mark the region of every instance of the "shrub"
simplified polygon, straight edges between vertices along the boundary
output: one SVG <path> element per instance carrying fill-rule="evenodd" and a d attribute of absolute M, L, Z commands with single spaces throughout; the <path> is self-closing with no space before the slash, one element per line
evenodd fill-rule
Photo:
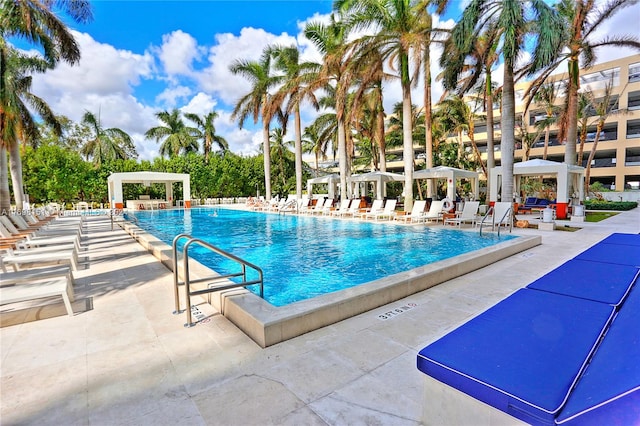
<path fill-rule="evenodd" d="M 594 200 L 586 200 L 585 203 L 585 208 L 588 210 L 602 210 L 625 211 L 630 210 L 635 208 L 638 206 L 638 202 L 632 201 L 620 201 Z"/>

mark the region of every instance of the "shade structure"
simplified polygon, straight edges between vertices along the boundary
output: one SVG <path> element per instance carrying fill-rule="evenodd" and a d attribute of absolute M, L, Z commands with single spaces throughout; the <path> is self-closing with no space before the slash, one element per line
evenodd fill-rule
<path fill-rule="evenodd" d="M 191 206 L 190 187 L 190 174 L 169 173 L 146 171 L 135 172 L 113 173 L 108 178 L 108 186 L 109 198 L 113 207 L 121 210 L 124 206 L 122 184 L 129 183 L 141 183 L 147 186 L 153 183 L 164 183 L 166 190 L 167 200 L 172 203 L 173 195 L 172 182 L 183 182 L 183 193 L 184 205 L 187 209 Z"/>
<path fill-rule="evenodd" d="M 361 192 L 354 189 L 358 184 L 372 182 L 375 187 L 376 199 L 384 199 L 386 195 L 386 184 L 389 182 L 404 182 L 404 175 L 387 172 L 375 171 L 367 173 L 354 175 L 348 178 L 348 183 L 352 189 L 352 194 L 358 194 Z"/>
<path fill-rule="evenodd" d="M 340 181 L 340 174 L 330 174 L 323 176 L 314 178 L 307 180 L 307 192 L 310 198 L 313 192 L 313 185 L 327 184 L 328 188 L 328 197 L 335 200 L 336 188 Z"/>
<path fill-rule="evenodd" d="M 519 177 L 524 176 L 552 176 L 556 178 L 557 182 L 556 205 L 556 214 L 558 219 L 565 219 L 567 216 L 568 207 L 572 194 L 576 192 L 578 200 L 584 200 L 584 179 L 585 171 L 584 167 L 562 163 L 539 159 L 535 159 L 527 161 L 515 163 L 513 172 L 515 183 L 514 188 L 519 189 Z M 492 168 L 490 175 L 490 180 L 491 188 L 497 189 L 491 191 L 490 197 L 493 202 L 497 201 L 499 183 L 501 183 L 503 173 L 502 166 Z"/>
<path fill-rule="evenodd" d="M 468 179 L 472 181 L 473 194 L 473 198 L 476 199 L 479 193 L 479 174 L 478 172 L 454 168 L 445 166 L 438 166 L 433 168 L 415 171 L 413 174 L 414 180 L 421 179 L 447 179 L 447 197 L 452 200 L 456 200 L 456 184 L 458 179 Z"/>

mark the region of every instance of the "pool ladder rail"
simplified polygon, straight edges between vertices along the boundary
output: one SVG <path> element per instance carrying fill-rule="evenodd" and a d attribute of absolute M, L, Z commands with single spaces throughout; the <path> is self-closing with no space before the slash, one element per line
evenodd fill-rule
<path fill-rule="evenodd" d="M 180 234 L 173 239 L 172 247 L 175 307 L 173 314 L 176 315 L 186 311 L 187 321 L 184 325 L 186 327 L 192 327 L 197 324 L 192 321 L 191 300 L 191 296 L 215 292 L 252 285 L 259 284 L 260 291 L 259 294 L 262 299 L 264 297 L 263 280 L 263 273 L 262 269 L 232 254 L 212 245 L 207 242 L 187 234 Z M 241 267 L 241 272 L 232 273 L 223 275 L 217 275 L 196 279 L 191 279 L 189 269 L 189 248 L 195 244 L 205 248 L 215 253 L 238 263 Z M 188 239 L 183 248 L 183 265 L 182 269 L 183 273 L 184 281 L 180 281 L 179 276 L 180 269 L 178 261 L 178 256 L 177 243 L 183 239 Z M 184 285 L 185 289 L 186 309 L 180 311 L 180 305 L 179 286 Z M 247 267 L 258 272 L 259 279 L 255 280 L 247 280 Z M 198 290 L 192 290 L 190 285 L 204 282 L 208 282 L 207 288 Z M 228 280 L 235 277 L 242 277 L 242 281 L 237 283 Z M 210 285 L 221 281 L 226 281 L 226 284 L 217 284 L 212 286 Z"/>
<path fill-rule="evenodd" d="M 490 206 L 486 213 L 483 217 L 480 224 L 479 230 L 479 234 L 482 235 L 482 230 L 485 223 L 485 220 L 489 219 L 491 221 L 487 223 L 487 225 L 491 224 L 492 232 L 495 228 L 497 222 L 498 224 L 498 237 L 500 234 L 501 224 L 506 224 L 509 228 L 509 232 L 512 233 L 513 224 L 513 220 L 511 217 L 508 222 L 504 222 L 506 217 L 512 215 L 512 208 L 507 209 L 504 215 L 497 221 L 496 220 L 494 212 L 495 211 L 494 206 Z"/>

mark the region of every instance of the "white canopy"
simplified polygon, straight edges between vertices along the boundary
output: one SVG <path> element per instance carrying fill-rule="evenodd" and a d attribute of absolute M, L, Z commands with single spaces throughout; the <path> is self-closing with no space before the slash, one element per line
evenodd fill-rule
<path fill-rule="evenodd" d="M 109 198 L 113 207 L 120 209 L 124 207 L 122 184 L 127 183 L 141 183 L 147 186 L 153 183 L 165 183 L 167 200 L 172 203 L 173 195 L 172 182 L 183 182 L 183 197 L 185 207 L 190 207 L 190 174 L 185 174 L 169 173 L 146 171 L 135 172 L 113 173 L 108 177 L 108 184 Z"/>
<path fill-rule="evenodd" d="M 535 176 L 554 175 L 557 181 L 557 190 L 556 199 L 557 203 L 568 203 L 571 197 L 571 187 L 573 187 L 573 192 L 577 192 L 580 201 L 584 199 L 584 179 L 585 169 L 579 166 L 539 159 L 535 159 L 524 162 L 515 163 L 513 175 L 516 180 L 515 190 L 519 189 L 519 176 Z M 499 178 L 501 181 L 502 173 L 502 166 L 493 168 L 490 174 L 491 182 L 491 188 L 498 188 Z M 491 201 L 497 201 L 498 191 L 491 190 Z"/>
<path fill-rule="evenodd" d="M 413 174 L 414 180 L 421 179 L 447 179 L 447 197 L 455 202 L 456 198 L 456 182 L 460 179 L 468 179 L 472 181 L 473 194 L 476 199 L 479 194 L 479 173 L 477 172 L 460 169 L 444 166 L 438 166 L 433 168 L 415 171 Z"/>
<path fill-rule="evenodd" d="M 386 172 L 376 171 L 368 173 L 353 175 L 348 178 L 348 185 L 356 185 L 359 183 L 373 182 L 377 199 L 383 199 L 386 195 L 386 183 L 398 181 L 399 182 L 404 182 L 405 177 L 404 175 Z M 352 186 L 352 194 L 359 194 L 361 191 L 355 191 Z"/>
<path fill-rule="evenodd" d="M 307 180 L 307 192 L 310 199 L 313 191 L 313 185 L 318 184 L 328 184 L 328 195 L 330 199 L 335 199 L 336 188 L 340 181 L 340 174 L 330 174 L 327 175 Z"/>

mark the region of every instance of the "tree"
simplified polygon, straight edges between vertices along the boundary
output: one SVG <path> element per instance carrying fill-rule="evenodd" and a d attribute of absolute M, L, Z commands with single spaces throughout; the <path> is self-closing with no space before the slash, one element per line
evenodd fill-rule
<path fill-rule="evenodd" d="M 333 106 L 335 113 L 336 132 L 340 177 L 340 195 L 342 200 L 347 199 L 350 195 L 347 185 L 347 179 L 349 175 L 349 160 L 347 150 L 347 136 L 345 123 L 347 112 L 347 95 L 349 88 L 350 76 L 347 69 L 349 58 L 349 50 L 347 46 L 347 39 L 348 29 L 343 23 L 336 20 L 336 16 L 332 13 L 329 25 L 314 22 L 306 25 L 305 36 L 313 43 L 323 56 L 323 63 L 317 79 L 311 86 L 312 91 L 320 87 L 326 91 L 333 94 Z"/>
<path fill-rule="evenodd" d="M 563 50 L 557 52 L 545 67 L 544 71 L 533 81 L 526 94 L 535 93 L 546 81 L 562 62 L 567 61 L 568 69 L 568 83 L 566 87 L 565 105 L 560 121 L 560 141 L 566 138 L 565 153 L 565 163 L 576 165 L 577 119 L 578 94 L 580 87 L 580 69 L 589 68 L 596 60 L 595 50 L 605 47 L 628 47 L 640 50 L 640 44 L 638 37 L 609 35 L 597 41 L 591 40 L 601 25 L 624 8 L 635 4 L 637 0 L 609 0 L 603 5 L 594 0 L 562 0 L 555 5 L 559 13 L 564 18 L 565 24 L 561 33 Z"/>
<path fill-rule="evenodd" d="M 301 103 L 307 99 L 317 111 L 318 103 L 313 91 L 309 89 L 311 83 L 317 79 L 320 65 L 312 62 L 301 62 L 299 49 L 295 46 L 275 46 L 271 52 L 275 62 L 275 69 L 284 73 L 284 83 L 272 98 L 271 103 L 271 108 L 280 108 L 287 97 L 286 114 L 294 113 L 295 151 L 296 197 L 302 199 L 302 135 L 300 109 Z"/>
<path fill-rule="evenodd" d="M 160 154 L 163 156 L 172 157 L 180 155 L 181 153 L 194 152 L 198 150 L 197 136 L 198 130 L 192 127 L 186 126 L 178 109 L 174 109 L 171 113 L 164 111 L 159 112 L 154 115 L 165 125 L 151 128 L 145 134 L 145 139 L 155 139 L 158 143 L 162 142 L 160 148 Z"/>
<path fill-rule="evenodd" d="M 280 81 L 271 75 L 271 51 L 267 47 L 263 52 L 259 61 L 237 60 L 228 68 L 233 74 L 245 77 L 251 84 L 251 90 L 237 102 L 232 115 L 232 119 L 239 119 L 239 128 L 242 128 L 247 117 L 252 116 L 255 125 L 260 120 L 262 121 L 265 186 L 265 196 L 267 200 L 271 200 L 271 169 L 269 127 L 275 113 L 269 107 L 269 91 Z"/>
<path fill-rule="evenodd" d="M 23 188 L 22 165 L 20 153 L 20 141 L 32 141 L 39 138 L 39 129 L 31 111 L 35 112 L 46 122 L 53 126 L 58 134 L 62 131 L 48 105 L 40 98 L 31 93 L 32 78 L 30 74 L 34 72 L 43 72 L 48 66 L 48 62 L 40 57 L 23 55 L 8 45 L 0 38 L 0 61 L 4 70 L 0 75 L 2 79 L 2 90 L 0 98 L 0 155 L 5 156 L 8 149 L 9 155 L 9 164 L 16 207 L 21 210 L 25 200 Z M 0 178 L 3 182 L 0 187 L 3 194 L 0 209 L 7 211 L 10 206 L 10 199 L 8 189 L 8 177 L 5 167 L 0 174 Z"/>
<path fill-rule="evenodd" d="M 327 158 L 327 149 L 331 139 L 323 139 L 320 135 L 318 122 L 317 121 L 306 127 L 303 136 L 302 144 L 303 146 L 303 152 L 308 153 L 313 153 L 315 158 L 315 177 L 319 177 L 319 162 L 320 156 L 323 160 Z"/>
<path fill-rule="evenodd" d="M 76 22 L 82 23 L 89 22 L 92 18 L 90 3 L 86 0 L 77 0 L 72 2 L 63 0 L 46 0 L 39 2 L 24 0 L 0 0 L 0 58 L 0 99 L 7 99 L 12 89 L 5 84 L 8 78 L 5 74 L 8 69 L 7 45 L 6 38 L 11 37 L 19 37 L 42 48 L 42 53 L 48 68 L 52 68 L 61 59 L 71 64 L 77 63 L 80 58 L 80 51 L 73 36 L 68 29 L 52 10 L 54 8 L 66 14 Z M 19 149 L 13 148 L 12 173 L 20 171 L 20 176 L 12 175 L 13 179 L 18 181 L 14 183 L 14 195 L 19 209 L 23 202 L 21 166 L 19 158 L 15 158 L 15 154 Z M 4 195 L 6 188 L 7 196 L 1 196 L 0 208 L 4 210 L 9 207 L 8 187 L 6 169 L 0 172 L 0 195 Z M 8 112 L 6 103 L 0 110 L 0 138 L 4 138 L 5 132 L 3 126 L 8 125 L 10 120 L 3 116 Z M 1 139 L 0 144 L 0 155 L 4 155 L 5 148 L 12 149 L 10 145 L 20 143 L 17 139 L 7 140 Z"/>
<path fill-rule="evenodd" d="M 81 153 L 88 159 L 92 157 L 94 164 L 100 165 L 105 161 L 117 159 L 124 159 L 137 157 L 137 153 L 131 137 L 125 132 L 118 128 L 112 128 L 104 129 L 101 124 L 100 119 L 90 112 L 86 111 L 82 120 L 82 124 L 89 126 L 91 130 L 92 134 L 90 138 L 82 148 Z"/>
<path fill-rule="evenodd" d="M 203 140 L 203 147 L 205 162 L 209 163 L 209 155 L 214 143 L 216 144 L 223 153 L 229 150 L 229 145 L 225 138 L 217 134 L 214 122 L 218 115 L 217 111 L 211 111 L 203 117 L 201 117 L 193 113 L 186 113 L 185 117 L 195 123 L 198 131 L 197 136 L 198 138 Z"/>
<path fill-rule="evenodd" d="M 545 133 L 543 156 L 543 160 L 547 160 L 547 154 L 550 135 L 550 127 L 557 123 L 559 109 L 555 104 L 558 92 L 558 86 L 553 83 L 548 83 L 540 87 L 533 99 L 536 103 L 544 108 L 545 116 L 543 119 L 536 122 L 536 126 L 539 129 L 544 129 Z"/>
<path fill-rule="evenodd" d="M 414 79 L 410 72 L 410 52 L 414 53 L 413 62 L 419 65 L 422 39 L 419 34 L 422 27 L 419 12 L 420 8 L 410 0 L 361 0 L 351 5 L 348 23 L 354 30 L 376 28 L 376 34 L 369 36 L 365 35 L 356 41 L 356 49 L 360 51 L 377 51 L 384 58 L 392 63 L 397 71 L 402 91 L 403 113 L 403 149 L 405 180 L 405 192 L 404 205 L 405 211 L 411 211 L 413 203 L 413 167 L 414 153 L 411 120 L 411 86 Z M 338 0 L 335 4 L 339 9 L 343 3 L 351 0 Z"/>
<path fill-rule="evenodd" d="M 524 50 L 528 35 L 534 35 L 533 58 L 527 69 L 527 73 L 532 74 L 546 66 L 558 55 L 562 40 L 563 22 L 550 6 L 539 0 L 524 1 L 520 0 L 472 0 L 465 9 L 461 19 L 453 28 L 450 39 L 453 47 L 447 56 L 441 57 L 441 64 L 450 76 L 459 76 L 463 71 L 466 59 L 474 50 L 473 42 L 484 32 L 495 26 L 499 35 L 500 53 L 504 67 L 503 78 L 501 126 L 502 130 L 501 151 L 501 160 L 503 172 L 501 201 L 512 201 L 514 189 L 513 171 L 516 127 L 515 114 L 515 92 L 514 88 L 516 60 Z M 455 89 L 456 83 L 446 78 L 444 82 L 447 89 Z"/>
<path fill-rule="evenodd" d="M 281 196 L 286 198 L 286 196 L 290 191 L 290 187 L 287 183 L 288 177 L 287 164 L 294 162 L 295 164 L 295 155 L 289 150 L 289 146 L 295 146 L 295 141 L 285 141 L 283 129 L 278 127 L 272 130 L 270 134 L 270 142 L 271 156 L 276 162 L 276 168 L 277 172 L 274 187 L 275 192 Z"/>

